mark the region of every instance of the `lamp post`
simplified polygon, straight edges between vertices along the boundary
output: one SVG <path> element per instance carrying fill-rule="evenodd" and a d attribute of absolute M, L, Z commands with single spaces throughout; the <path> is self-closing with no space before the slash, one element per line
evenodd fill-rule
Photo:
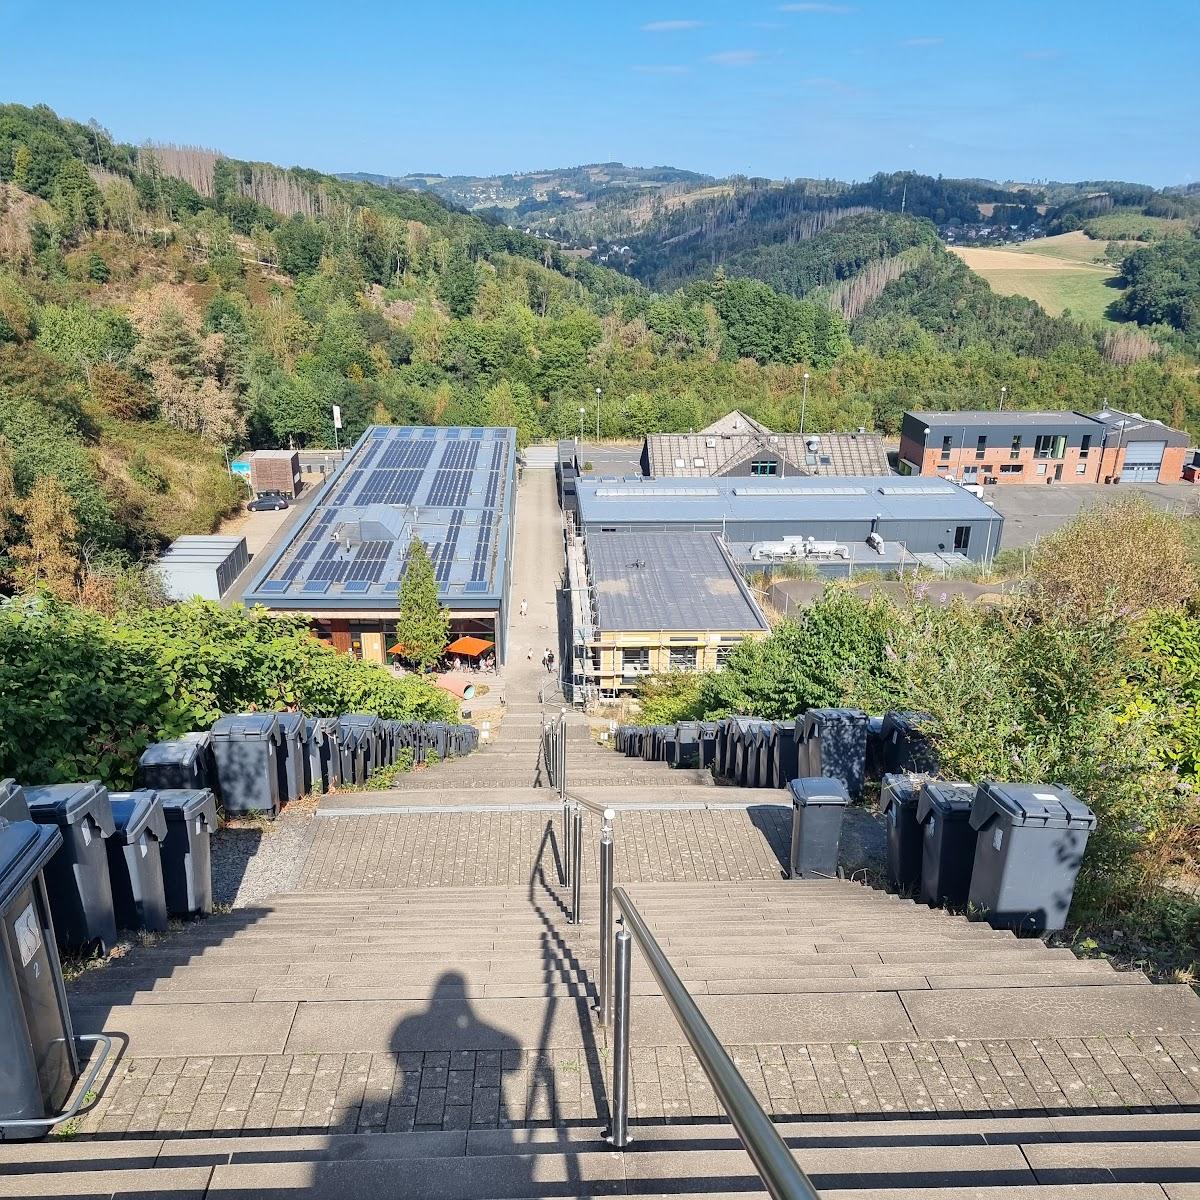
<path fill-rule="evenodd" d="M 803 437 L 805 428 L 806 412 L 810 375 L 809 371 L 805 371 L 802 376 L 803 387 L 802 396 L 802 406 L 799 431 L 801 437 Z"/>
<path fill-rule="evenodd" d="M 1000 389 L 999 402 L 999 407 L 998 411 L 1003 411 L 1005 401 L 1007 392 L 1007 385 L 1002 385 Z"/>
<path fill-rule="evenodd" d="M 582 444 L 584 436 L 584 418 L 586 413 L 586 409 L 584 406 L 580 406 L 579 410 L 580 426 L 580 430 L 579 441 L 581 446 Z"/>
<path fill-rule="evenodd" d="M 596 439 L 598 443 L 600 439 L 600 404 L 602 393 L 602 388 L 597 386 L 595 390 L 596 400 Z"/>

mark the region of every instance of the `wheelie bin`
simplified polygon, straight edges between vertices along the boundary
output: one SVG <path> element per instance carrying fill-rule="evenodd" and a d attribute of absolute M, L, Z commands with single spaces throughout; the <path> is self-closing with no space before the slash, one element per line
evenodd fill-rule
<path fill-rule="evenodd" d="M 166 835 L 161 845 L 162 874 L 167 910 L 171 916 L 192 917 L 211 913 L 213 905 L 211 857 L 211 837 L 218 827 L 216 800 L 209 789 L 167 789 L 157 792 L 166 820 Z"/>
<path fill-rule="evenodd" d="M 807 745 L 809 775 L 842 779 L 851 800 L 861 800 L 865 768 L 867 714 L 859 710 L 843 708 L 808 709 L 804 718 L 804 739 Z"/>
<path fill-rule="evenodd" d="M 923 845 L 922 832 L 917 820 L 917 809 L 923 783 L 927 777 L 909 774 L 884 774 L 881 783 L 879 810 L 885 819 L 887 834 L 887 877 L 892 886 L 903 895 L 915 895 L 921 886 Z"/>
<path fill-rule="evenodd" d="M 24 789 L 31 818 L 37 823 L 57 826 L 62 834 L 62 845 L 46 868 L 45 875 L 56 935 L 62 947 L 87 948 L 98 944 L 105 952 L 117 942 L 117 930 L 105 843 L 113 833 L 114 825 L 108 790 L 98 781 L 50 785 Z"/>
<path fill-rule="evenodd" d="M 283 752 L 283 734 L 275 713 L 249 713 L 223 716 L 213 726 L 212 737 L 222 803 L 227 815 L 262 813 L 276 816 L 280 806 L 280 758 Z"/>
<path fill-rule="evenodd" d="M 972 785 L 962 782 L 931 780 L 922 785 L 915 818 L 922 832 L 921 898 L 932 905 L 964 906 L 968 899 L 978 832 L 970 824 L 970 814 L 976 790 Z"/>
<path fill-rule="evenodd" d="M 14 779 L 2 779 L 0 783 L 0 819 L 12 821 L 23 820 L 27 821 L 31 819 L 23 789 L 18 785 Z"/>
<path fill-rule="evenodd" d="M 795 879 L 814 878 L 832 878 L 836 876 L 841 829 L 845 808 L 851 802 L 842 780 L 828 777 L 794 779 L 788 784 L 793 804 L 793 815 L 790 857 L 790 876 Z"/>
<path fill-rule="evenodd" d="M 106 843 L 116 916 L 120 928 L 163 932 L 169 927 L 160 848 L 166 837 L 167 824 L 163 806 L 156 792 L 147 788 L 125 793 L 111 793 L 111 800 L 115 830 Z"/>

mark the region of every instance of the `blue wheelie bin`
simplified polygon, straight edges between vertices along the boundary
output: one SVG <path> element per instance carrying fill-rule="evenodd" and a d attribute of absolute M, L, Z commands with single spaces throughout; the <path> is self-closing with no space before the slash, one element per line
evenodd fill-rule
<path fill-rule="evenodd" d="M 168 928 L 168 915 L 161 856 L 161 847 L 167 836 L 167 822 L 162 803 L 157 793 L 148 789 L 110 794 L 115 828 L 106 843 L 116 916 L 120 927 L 133 930 L 164 931 Z"/>

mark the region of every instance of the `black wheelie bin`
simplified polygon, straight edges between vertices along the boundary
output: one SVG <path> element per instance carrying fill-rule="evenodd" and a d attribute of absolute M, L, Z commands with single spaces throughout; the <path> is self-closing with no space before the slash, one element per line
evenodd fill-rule
<path fill-rule="evenodd" d="M 340 775 L 341 760 L 339 739 L 340 729 L 338 721 L 333 718 L 309 718 L 307 722 L 307 749 L 305 775 L 306 789 L 311 792 L 326 793 L 341 782 Z"/>
<path fill-rule="evenodd" d="M 98 944 L 105 952 L 116 943 L 117 931 L 105 842 L 113 833 L 114 825 L 108 790 L 97 781 L 81 783 L 48 785 L 24 789 L 31 818 L 41 824 L 56 825 L 62 833 L 62 845 L 44 871 L 57 938 L 64 947 L 83 948 Z"/>
<path fill-rule="evenodd" d="M 922 833 L 917 821 L 917 808 L 925 777 L 911 774 L 884 774 L 881 783 L 879 810 L 885 820 L 887 835 L 886 859 L 888 880 L 902 895 L 915 895 L 921 886 L 923 844 Z"/>
<path fill-rule="evenodd" d="M 809 777 L 824 776 L 842 780 L 851 799 L 855 801 L 861 800 L 865 770 L 867 714 L 859 710 L 844 708 L 809 709 L 804 716 L 804 740 L 807 746 Z"/>
<path fill-rule="evenodd" d="M 116 916 L 119 925 L 125 929 L 163 932 L 169 927 L 160 847 L 167 835 L 167 823 L 162 803 L 154 790 L 141 789 L 126 793 L 111 793 L 111 800 L 115 829 L 106 843 Z"/>
<path fill-rule="evenodd" d="M 218 827 L 216 800 L 209 789 L 167 789 L 157 792 L 166 820 L 166 836 L 161 845 L 163 886 L 168 913 L 173 916 L 192 917 L 211 913 L 213 905 L 211 857 L 211 837 Z"/>
<path fill-rule="evenodd" d="M 200 738 L 184 738 L 156 743 L 147 747 L 139 760 L 134 781 L 136 788 L 163 789 L 190 789 L 211 788 L 213 769 L 210 735 L 205 734 Z"/>
<path fill-rule="evenodd" d="M 976 790 L 972 785 L 962 782 L 931 780 L 922 785 L 915 818 L 922 831 L 921 898 L 932 905 L 965 906 L 968 899 L 978 831 L 971 826 L 969 818 Z"/>
<path fill-rule="evenodd" d="M 281 748 L 278 760 L 280 803 L 288 803 L 298 799 L 305 794 L 305 778 L 304 763 L 306 754 L 307 720 L 302 712 L 284 711 L 275 714 L 282 736 Z"/>

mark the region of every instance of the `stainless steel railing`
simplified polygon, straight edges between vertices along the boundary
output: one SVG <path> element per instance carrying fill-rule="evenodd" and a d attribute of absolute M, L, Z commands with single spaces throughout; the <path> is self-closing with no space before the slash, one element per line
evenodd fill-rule
<path fill-rule="evenodd" d="M 621 914 L 621 929 L 617 932 L 614 987 L 616 1006 L 613 1042 L 612 1123 L 608 1141 L 618 1149 L 628 1144 L 628 1091 L 629 1071 L 631 944 L 635 940 L 665 999 L 773 1200 L 820 1200 L 819 1195 L 730 1058 L 624 889 L 617 887 L 612 896 Z"/>

